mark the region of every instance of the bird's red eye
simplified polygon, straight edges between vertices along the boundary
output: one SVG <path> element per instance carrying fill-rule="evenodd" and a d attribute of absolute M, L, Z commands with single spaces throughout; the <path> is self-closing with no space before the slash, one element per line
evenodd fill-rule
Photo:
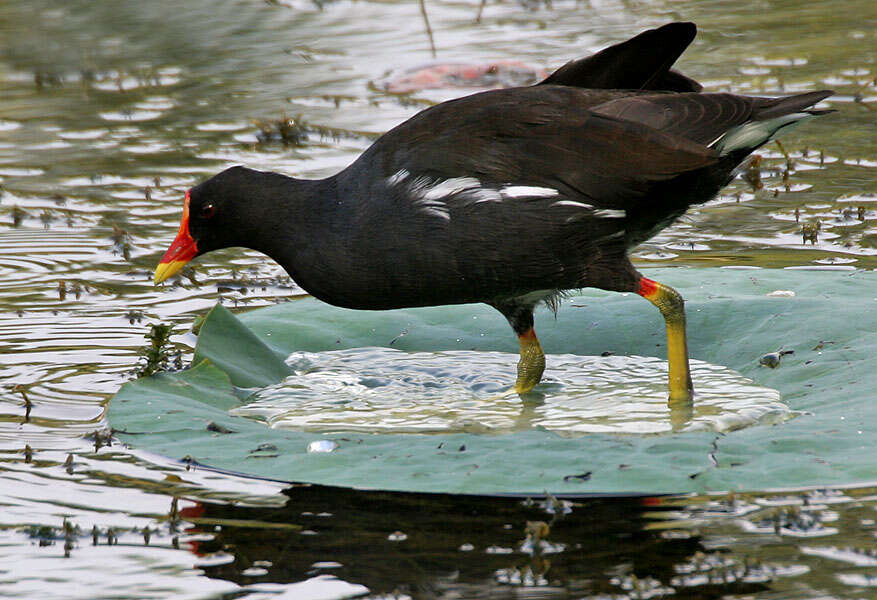
<path fill-rule="evenodd" d="M 215 212 L 215 206 L 211 203 L 207 203 L 201 207 L 201 216 L 205 218 L 210 218 L 214 216 Z"/>

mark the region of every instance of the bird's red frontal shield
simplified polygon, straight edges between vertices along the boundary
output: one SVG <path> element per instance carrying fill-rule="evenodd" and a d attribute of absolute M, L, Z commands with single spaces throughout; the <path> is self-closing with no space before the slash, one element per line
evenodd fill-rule
<path fill-rule="evenodd" d="M 156 267 L 154 275 L 154 283 L 158 284 L 177 273 L 193 258 L 197 255 L 198 251 L 196 242 L 192 237 L 189 231 L 189 210 L 190 198 L 188 190 L 184 200 L 184 206 L 179 229 L 176 237 Z"/>

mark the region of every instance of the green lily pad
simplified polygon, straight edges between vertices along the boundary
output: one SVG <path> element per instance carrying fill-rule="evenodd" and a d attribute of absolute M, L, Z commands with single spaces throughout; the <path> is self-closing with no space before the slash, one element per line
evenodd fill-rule
<path fill-rule="evenodd" d="M 110 402 L 109 421 L 126 443 L 176 458 L 187 456 L 210 466 L 271 478 L 378 489 L 472 493 L 646 493 L 748 490 L 877 482 L 877 412 L 872 407 L 877 381 L 877 276 L 872 272 L 802 270 L 695 269 L 650 269 L 647 276 L 676 287 L 686 299 L 694 380 L 703 397 L 683 427 L 650 427 L 671 419 L 657 413 L 667 405 L 643 400 L 666 383 L 657 377 L 664 362 L 635 356 L 663 356 L 665 339 L 661 315 L 640 297 L 588 290 L 564 303 L 556 321 L 547 311 L 537 314 L 537 330 L 549 360 L 545 381 L 530 398 L 505 397 L 492 406 L 477 404 L 512 381 L 517 343 L 502 316 L 486 306 L 472 305 L 376 312 L 339 309 L 308 298 L 236 315 L 219 305 L 210 312 L 200 332 L 195 367 L 179 373 L 158 375 L 126 384 Z M 774 370 L 758 364 L 760 356 L 780 349 L 791 350 Z M 735 401 L 758 400 L 737 412 L 720 393 L 733 379 Z M 347 376 L 354 384 L 382 391 L 370 401 L 343 385 Z M 332 452 L 308 453 L 309 443 L 329 439 L 338 445 Z M 445 387 L 446 393 L 477 392 L 469 399 L 422 391 Z M 401 406 L 420 405 L 393 418 L 392 393 Z M 404 428 L 425 415 L 439 426 Z M 579 399 L 589 397 L 594 418 L 574 411 L 590 408 Z M 464 418 L 454 420 L 453 411 L 469 406 Z M 647 425 L 631 429 L 625 420 Z M 398 426 L 381 428 L 396 417 Z M 716 379 L 715 390 L 702 384 Z M 355 420 L 344 411 L 359 411 Z"/>

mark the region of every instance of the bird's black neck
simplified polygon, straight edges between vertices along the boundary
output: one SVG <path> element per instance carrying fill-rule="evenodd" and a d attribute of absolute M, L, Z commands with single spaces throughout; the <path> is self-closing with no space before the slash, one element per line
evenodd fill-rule
<path fill-rule="evenodd" d="M 247 233 L 251 248 L 267 255 L 283 267 L 296 283 L 311 294 L 332 303 L 339 304 L 336 288 L 343 279 L 340 268 L 345 262 L 346 249 L 342 227 L 346 226 L 345 220 L 336 218 L 341 209 L 335 176 L 320 180 L 298 179 L 274 173 L 260 173 L 260 184 L 251 215 L 259 215 L 251 221 L 258 230 Z"/>

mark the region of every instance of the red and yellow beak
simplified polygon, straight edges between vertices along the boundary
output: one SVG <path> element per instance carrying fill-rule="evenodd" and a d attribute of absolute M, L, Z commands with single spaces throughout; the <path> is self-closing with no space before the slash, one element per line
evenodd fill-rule
<path fill-rule="evenodd" d="M 184 207 L 179 229 L 176 237 L 156 267 L 154 275 L 154 283 L 158 284 L 179 272 L 198 252 L 196 242 L 189 233 L 189 211 L 190 197 L 187 191 L 184 202 Z"/>

